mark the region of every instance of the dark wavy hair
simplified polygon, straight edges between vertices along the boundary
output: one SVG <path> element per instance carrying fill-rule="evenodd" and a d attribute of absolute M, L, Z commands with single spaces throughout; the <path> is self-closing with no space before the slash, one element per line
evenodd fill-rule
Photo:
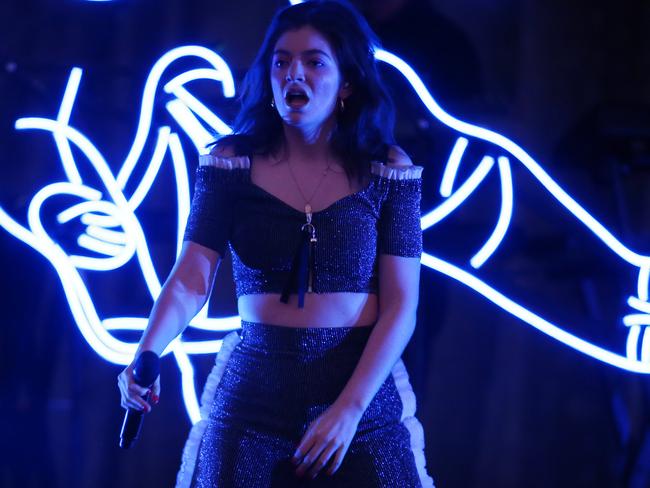
<path fill-rule="evenodd" d="M 346 98 L 344 111 L 337 111 L 337 123 L 330 141 L 333 154 L 342 161 L 348 177 L 361 176 L 369 161 L 374 159 L 385 161 L 390 145 L 394 144 L 394 109 L 392 101 L 380 78 L 373 52 L 379 45 L 378 39 L 365 20 L 351 4 L 340 0 L 311 0 L 281 9 L 275 15 L 267 31 L 263 42 L 243 81 L 243 86 L 239 97 L 241 108 L 234 122 L 232 134 L 216 140 L 216 147 L 231 146 L 237 154 L 255 154 L 266 155 L 277 152 L 281 147 L 283 139 L 282 121 L 276 110 L 270 104 L 273 95 L 270 83 L 270 72 L 274 47 L 277 41 L 285 32 L 307 26 L 311 26 L 327 39 L 337 58 L 342 79 L 351 85 L 351 94 Z"/>

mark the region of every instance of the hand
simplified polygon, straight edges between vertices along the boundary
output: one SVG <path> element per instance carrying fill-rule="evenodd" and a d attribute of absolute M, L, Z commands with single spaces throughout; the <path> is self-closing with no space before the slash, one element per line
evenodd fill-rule
<path fill-rule="evenodd" d="M 155 404 L 159 403 L 160 387 L 160 376 L 157 377 L 151 388 L 144 388 L 134 382 L 133 373 L 134 365 L 130 365 L 122 371 L 118 377 L 118 385 L 121 395 L 121 406 L 126 409 L 130 408 L 138 410 L 142 410 L 146 413 L 150 412 L 152 407 L 143 397 L 151 392 L 151 401 Z"/>
<path fill-rule="evenodd" d="M 308 476 L 313 479 L 333 455 L 332 461 L 327 471 L 327 475 L 332 475 L 339 467 L 347 451 L 356 431 L 363 412 L 356 408 L 334 402 L 330 407 L 311 423 L 298 446 L 296 451 L 291 459 L 294 464 L 299 465 L 295 475 L 301 476 L 309 469 Z"/>

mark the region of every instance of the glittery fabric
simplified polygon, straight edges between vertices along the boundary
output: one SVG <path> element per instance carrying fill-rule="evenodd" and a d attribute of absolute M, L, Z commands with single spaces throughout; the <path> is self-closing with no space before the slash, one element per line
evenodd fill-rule
<path fill-rule="evenodd" d="M 305 222 L 305 213 L 292 207 L 252 182 L 250 176 L 250 159 L 246 156 L 228 158 L 201 156 L 192 205 L 184 238 L 214 249 L 223 256 L 227 246 L 232 253 L 233 271 L 237 296 L 262 293 L 281 293 L 291 267 L 293 256 L 300 240 L 300 228 Z M 378 283 L 377 255 L 384 254 L 418 258 L 422 251 L 422 234 L 420 224 L 421 166 L 398 167 L 372 161 L 370 169 L 371 179 L 366 187 L 335 202 L 325 209 L 313 213 L 313 223 L 317 231 L 313 293 L 356 292 L 377 293 Z"/>
<path fill-rule="evenodd" d="M 395 367 L 363 414 L 352 442 L 337 472 L 330 477 L 323 471 L 313 480 L 295 477 L 295 467 L 289 460 L 310 423 L 322 413 L 337 397 L 351 376 L 373 327 L 296 328 L 242 321 L 242 340 L 232 349 L 215 392 L 210 413 L 198 450 L 198 459 L 191 482 L 192 487 L 255 488 L 327 487 L 350 488 L 393 487 L 408 488 L 434 485 L 423 467 L 422 439 L 413 439 L 413 421 L 421 428 L 413 415 L 415 406 L 412 392 L 401 359 Z"/>

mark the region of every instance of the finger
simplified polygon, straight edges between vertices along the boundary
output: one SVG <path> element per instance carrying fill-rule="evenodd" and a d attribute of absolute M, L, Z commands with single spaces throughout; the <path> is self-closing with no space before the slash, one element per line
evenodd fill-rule
<path fill-rule="evenodd" d="M 160 376 L 158 376 L 151 388 L 151 400 L 154 404 L 158 404 L 158 403 L 160 399 Z"/>
<path fill-rule="evenodd" d="M 137 402 L 137 401 L 127 398 L 125 398 L 122 403 L 123 403 L 122 407 L 139 411 L 145 411 L 145 406 L 138 403 Z"/>
<path fill-rule="evenodd" d="M 143 403 L 138 403 L 138 401 L 132 398 L 126 397 L 125 396 L 122 400 L 122 406 L 125 408 L 129 408 L 133 410 L 143 411 L 147 411 L 147 406 L 142 404 Z"/>
<path fill-rule="evenodd" d="M 307 474 L 308 477 L 313 479 L 322 469 L 325 466 L 335 450 L 337 449 L 337 445 L 331 442 L 322 452 L 309 470 Z"/>
<path fill-rule="evenodd" d="M 152 391 L 154 395 L 159 397 L 161 389 L 160 380 L 160 376 L 158 376 L 154 382 L 152 386 Z"/>
<path fill-rule="evenodd" d="M 312 447 L 309 451 L 304 457 L 302 461 L 296 471 L 297 476 L 302 476 L 312 465 L 315 460 L 319 457 L 325 446 L 317 443 L 312 446 Z"/>
<path fill-rule="evenodd" d="M 300 463 L 304 457 L 311 448 L 313 444 L 313 439 L 312 441 L 311 433 L 308 431 L 303 437 L 296 449 L 291 459 L 294 464 Z"/>
<path fill-rule="evenodd" d="M 128 390 L 128 387 L 124 384 L 120 383 L 118 386 L 119 391 L 122 399 L 125 399 L 131 396 Z"/>
<path fill-rule="evenodd" d="M 128 391 L 133 395 L 145 396 L 150 390 L 134 383 L 130 383 L 128 387 Z"/>
<path fill-rule="evenodd" d="M 326 472 L 329 475 L 333 475 L 338 469 L 342 461 L 344 453 L 344 446 L 340 446 L 335 452 L 330 465 Z"/>
<path fill-rule="evenodd" d="M 144 412 L 140 405 L 136 404 L 137 403 L 133 402 L 127 400 L 123 400 L 121 403 L 122 408 L 126 409 L 127 410 L 133 410 L 141 412 Z"/>
<path fill-rule="evenodd" d="M 139 410 L 150 411 L 152 406 L 145 400 L 143 398 L 136 395 L 130 395 L 127 397 L 127 401 L 135 408 Z"/>

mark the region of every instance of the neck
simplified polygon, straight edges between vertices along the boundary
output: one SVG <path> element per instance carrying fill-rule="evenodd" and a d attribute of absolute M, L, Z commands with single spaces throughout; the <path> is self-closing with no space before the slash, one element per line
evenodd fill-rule
<path fill-rule="evenodd" d="M 316 127 L 306 127 L 292 126 L 284 124 L 283 129 L 285 152 L 287 156 L 293 161 L 307 163 L 321 161 L 327 158 L 330 153 L 330 140 L 333 130 L 334 120 L 333 118 Z"/>

